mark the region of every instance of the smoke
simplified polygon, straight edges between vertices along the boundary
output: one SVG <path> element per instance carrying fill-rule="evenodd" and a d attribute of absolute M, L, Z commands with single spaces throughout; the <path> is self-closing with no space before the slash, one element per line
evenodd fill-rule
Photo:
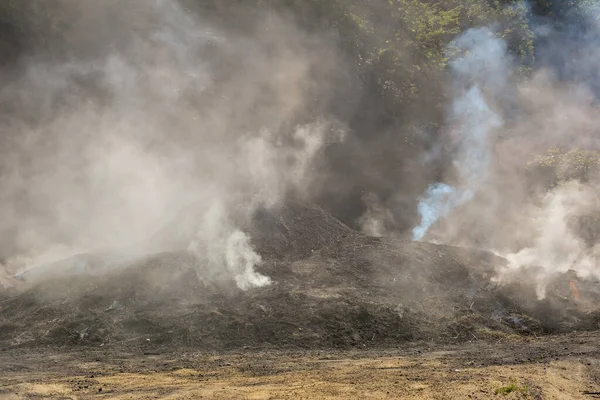
<path fill-rule="evenodd" d="M 420 240 L 427 234 L 437 242 L 488 249 L 507 258 L 509 269 L 499 273 L 506 279 L 522 266 L 539 266 L 537 278 L 539 298 L 545 297 L 545 284 L 556 274 L 572 270 L 582 277 L 591 275 L 600 276 L 598 266 L 598 231 L 595 216 L 600 210 L 597 200 L 599 177 L 597 169 L 598 133 L 598 77 L 592 70 L 598 61 L 598 39 L 597 10 L 590 7 L 576 23 L 569 19 L 557 30 L 549 22 L 531 18 L 531 23 L 538 36 L 536 53 L 539 57 L 531 72 L 523 75 L 519 64 L 508 56 L 506 43 L 486 29 L 473 29 L 458 37 L 454 42 L 458 56 L 451 64 L 453 85 L 455 93 L 446 126 L 451 136 L 446 151 L 452 155 L 455 171 L 444 171 L 449 182 L 431 184 L 417 206 L 422 223 L 413 230 L 413 239 Z M 552 148 L 562 149 L 552 153 L 547 152 Z"/>
<path fill-rule="evenodd" d="M 508 268 L 516 269 L 522 266 L 536 266 L 540 265 L 544 267 L 543 274 L 538 277 L 537 293 L 540 298 L 545 297 L 545 287 L 548 278 L 557 273 L 563 273 L 573 269 L 583 278 L 598 272 L 595 268 L 599 261 L 597 249 L 589 249 L 583 239 L 570 226 L 569 221 L 581 215 L 587 214 L 596 201 L 594 192 L 591 188 L 576 181 L 566 183 L 544 197 L 541 207 L 533 211 L 532 222 L 534 229 L 531 245 L 511 254 L 505 255 L 509 262 Z"/>
<path fill-rule="evenodd" d="M 596 237 L 575 222 L 600 210 L 594 199 L 599 177 L 590 172 L 583 180 L 578 166 L 558 181 L 548 168 L 529 168 L 527 163 L 550 148 L 598 150 L 598 90 L 599 34 L 595 10 L 587 10 L 584 30 L 569 21 L 558 29 L 548 21 L 522 16 L 536 34 L 536 61 L 527 72 L 496 27 L 470 29 L 457 37 L 445 48 L 448 67 L 448 81 L 419 87 L 448 88 L 442 128 L 420 123 L 438 115 L 431 105 L 414 105 L 415 121 L 384 123 L 380 113 L 361 108 L 377 97 L 372 85 L 358 81 L 357 66 L 349 64 L 335 35 L 301 29 L 292 19 L 239 7 L 235 22 L 186 9 L 174 1 L 57 1 L 58 15 L 67 15 L 70 22 L 62 37 L 53 37 L 45 51 L 38 48 L 19 59 L 15 69 L 2 68 L 0 96 L 0 154 L 0 258 L 9 275 L 34 265 L 47 265 L 80 253 L 119 254 L 126 258 L 157 252 L 187 250 L 196 256 L 201 279 L 224 275 L 245 289 L 270 283 L 253 269 L 262 262 L 245 230 L 256 208 L 276 206 L 289 192 L 319 199 L 325 208 L 373 236 L 394 236 L 488 249 L 508 257 L 513 268 L 538 263 L 551 273 L 571 268 L 583 274 L 596 274 Z M 368 94 L 358 100 L 353 98 L 353 88 L 363 85 Z"/>
<path fill-rule="evenodd" d="M 270 283 L 270 279 L 254 271 L 254 267 L 261 263 L 261 257 L 252 249 L 248 236 L 237 228 L 230 220 L 224 205 L 220 203 L 214 203 L 204 214 L 199 229 L 195 234 L 195 238 L 190 244 L 188 250 L 194 254 L 205 267 L 202 272 L 209 271 L 207 276 L 199 275 L 199 279 L 203 281 L 218 274 L 232 276 L 240 289 L 246 290 L 252 287 L 264 286 Z"/>
<path fill-rule="evenodd" d="M 232 233 L 227 239 L 226 254 L 227 268 L 235 273 L 235 281 L 240 289 L 246 290 L 252 287 L 259 287 L 267 285 L 271 282 L 270 278 L 262 275 L 254 271 L 254 267 L 261 263 L 261 257 L 253 251 L 250 245 L 248 236 L 241 231 L 237 230 Z"/>
<path fill-rule="evenodd" d="M 509 74 L 506 44 L 487 29 L 474 29 L 466 32 L 450 44 L 450 50 L 460 55 L 450 63 L 454 87 L 457 94 L 449 112 L 448 123 L 451 127 L 451 132 L 457 148 L 454 157 L 454 165 L 457 171 L 457 188 L 443 183 L 432 183 L 418 202 L 418 212 L 422 221 L 412 232 L 413 240 L 421 240 L 427 232 L 440 218 L 445 217 L 457 207 L 469 201 L 485 181 L 491 158 L 490 150 L 491 144 L 491 134 L 503 124 L 500 118 L 490 107 L 483 94 L 483 90 L 487 90 L 491 95 L 499 94 L 506 84 Z"/>
<path fill-rule="evenodd" d="M 313 162 L 327 143 L 343 140 L 343 126 L 315 106 L 315 97 L 326 99 L 330 72 L 339 68 L 335 39 L 301 32 L 293 23 L 274 14 L 247 16 L 245 28 L 218 25 L 173 1 L 133 1 L 124 6 L 121 2 L 64 1 L 56 12 L 70 15 L 71 22 L 63 40 L 52 43 L 51 57 L 42 51 L 21 59 L 21 68 L 4 77 L 0 92 L 2 139 L 0 159 L 0 184 L 3 188 L 0 209 L 3 265 L 11 273 L 37 265 L 47 265 L 80 253 L 117 254 L 130 258 L 156 252 L 188 250 L 198 257 L 199 274 L 223 274 L 234 280 L 241 289 L 268 284 L 269 279 L 253 271 L 261 261 L 242 228 L 257 207 L 273 207 L 290 191 L 309 193 Z M 165 230 L 160 230 L 178 214 L 179 218 Z"/>
<path fill-rule="evenodd" d="M 366 212 L 360 217 L 359 222 L 362 232 L 370 236 L 376 237 L 389 236 L 394 236 L 396 233 L 393 228 L 396 224 L 393 213 L 388 208 L 383 205 L 375 193 L 369 193 L 363 197 L 362 200 L 366 204 L 367 208 Z"/>
<path fill-rule="evenodd" d="M 441 183 L 436 183 L 429 186 L 426 192 L 420 200 L 418 206 L 418 212 L 421 217 L 421 224 L 413 229 L 413 240 L 421 240 L 427 231 L 439 218 L 447 216 L 454 208 L 466 201 L 472 196 L 470 191 L 459 192 L 451 186 Z"/>
<path fill-rule="evenodd" d="M 573 270 L 581 277 L 592 275 L 599 276 L 597 247 L 598 241 L 595 215 L 600 210 L 597 200 L 599 178 L 593 167 L 598 148 L 597 132 L 598 114 L 597 94 L 598 76 L 590 71 L 598 60 L 598 43 L 597 7 L 585 6 L 578 20 L 568 17 L 560 32 L 544 21 L 537 21 L 544 29 L 542 34 L 549 40 L 540 44 L 538 67 L 531 80 L 519 84 L 517 90 L 520 113 L 506 134 L 507 140 L 499 146 L 498 164 L 515 165 L 518 159 L 532 159 L 531 154 L 545 155 L 537 166 L 543 173 L 530 176 L 521 168 L 511 167 L 510 175 L 501 179 L 497 177 L 496 191 L 505 202 L 509 211 L 504 212 L 506 227 L 497 233 L 497 248 L 505 247 L 503 252 L 513 268 L 530 265 L 543 266 L 538 285 L 538 297 L 545 297 L 545 281 L 554 274 Z M 520 233 L 518 240 L 507 233 L 508 222 L 518 222 Z M 548 148 L 561 148 L 566 155 L 548 154 Z M 580 150 L 591 151 L 589 161 Z M 544 174 L 550 175 L 550 179 L 543 180 Z"/>

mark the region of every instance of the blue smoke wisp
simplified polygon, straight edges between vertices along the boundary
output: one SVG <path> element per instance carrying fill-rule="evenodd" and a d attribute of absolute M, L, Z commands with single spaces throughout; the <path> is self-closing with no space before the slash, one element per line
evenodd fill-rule
<path fill-rule="evenodd" d="M 453 101 L 448 121 L 454 125 L 460 140 L 455 160 L 462 188 L 458 189 L 443 183 L 432 183 L 418 201 L 418 211 L 421 221 L 419 225 L 413 229 L 413 240 L 421 240 L 432 225 L 452 212 L 455 208 L 471 199 L 476 191 L 481 187 L 491 160 L 490 141 L 490 133 L 502 124 L 500 117 L 488 106 L 480 86 L 485 85 L 492 93 L 500 90 L 505 86 L 509 70 L 506 55 L 506 43 L 502 40 L 494 37 L 488 29 L 475 29 L 467 31 L 453 42 L 454 46 L 466 51 L 467 55 L 452 62 L 451 67 L 460 95 Z M 470 85 L 468 89 L 463 88 Z"/>
<path fill-rule="evenodd" d="M 472 196 L 472 192 L 469 190 L 460 191 L 447 184 L 441 183 L 435 183 L 430 185 L 418 203 L 418 212 L 421 218 L 421 223 L 413 229 L 412 234 L 413 240 L 421 240 L 429 229 L 438 219 L 447 215 L 455 208 L 459 205 L 469 200 Z"/>

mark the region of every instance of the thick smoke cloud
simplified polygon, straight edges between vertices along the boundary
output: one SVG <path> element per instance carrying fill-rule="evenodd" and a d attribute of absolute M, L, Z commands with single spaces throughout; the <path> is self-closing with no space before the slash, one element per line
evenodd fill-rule
<path fill-rule="evenodd" d="M 554 147 L 567 151 L 575 149 L 598 150 L 598 132 L 597 77 L 592 71 L 597 64 L 598 26 L 595 17 L 598 10 L 588 9 L 584 14 L 589 18 L 583 26 L 565 23 L 558 30 L 546 21 L 531 19 L 537 33 L 557 40 L 540 41 L 537 51 L 539 59 L 529 77 L 519 76 L 520 65 L 506 55 L 506 44 L 483 29 L 471 30 L 455 40 L 457 44 L 478 44 L 451 64 L 453 82 L 461 87 L 466 81 L 471 89 L 456 94 L 449 115 L 447 126 L 451 133 L 458 132 L 459 143 L 452 151 L 456 172 L 448 171 L 448 184 L 433 183 L 418 204 L 422 223 L 413 230 L 413 238 L 458 245 L 489 249 L 507 258 L 511 269 L 529 266 L 541 266 L 538 291 L 540 297 L 545 296 L 545 283 L 554 274 L 572 269 L 581 276 L 599 275 L 597 241 L 588 239 L 594 235 L 582 228 L 581 221 L 589 220 L 599 210 L 597 202 L 598 176 L 592 173 L 583 178 L 583 164 L 571 166 L 574 171 L 561 171 L 564 181 L 554 185 L 532 167 L 530 161 Z"/>
<path fill-rule="evenodd" d="M 312 36 L 295 28 L 293 24 L 274 15 L 249 17 L 245 28 L 230 29 L 226 26 L 216 26 L 172 1 L 135 1 L 123 6 L 122 2 L 63 1 L 61 12 L 72 14 L 73 23 L 62 42 L 54 43 L 53 58 L 41 52 L 22 59 L 21 69 L 4 80 L 0 98 L 3 108 L 0 122 L 3 131 L 0 161 L 2 258 L 10 274 L 31 266 L 49 263 L 80 253 L 111 254 L 122 260 L 161 251 L 188 250 L 197 256 L 199 264 L 208 264 L 204 270 L 229 274 L 242 289 L 269 284 L 269 280 L 253 271 L 260 260 L 241 227 L 258 206 L 275 206 L 289 191 L 306 192 L 310 179 L 310 165 L 327 141 L 343 140 L 341 124 L 321 114 L 314 100 L 322 94 L 325 98 L 331 70 L 339 68 L 335 42 L 324 36 Z M 168 234 L 155 233 L 176 215 L 180 218 Z"/>
<path fill-rule="evenodd" d="M 598 74 L 600 32 L 595 8 L 581 13 L 587 20 L 565 18 L 560 25 L 524 14 L 536 35 L 536 61 L 527 72 L 510 54 L 508 45 L 494 26 L 467 30 L 447 46 L 448 81 L 431 86 L 447 87 L 443 126 L 435 129 L 420 123 L 439 110 L 422 106 L 418 120 L 379 124 L 380 114 L 359 108 L 377 97 L 371 93 L 355 101 L 356 72 L 343 54 L 334 35 L 310 33 L 273 11 L 264 15 L 240 7 L 235 24 L 194 13 L 174 1 L 105 2 L 65 0 L 56 2 L 71 22 L 63 37 L 20 59 L 17 69 L 2 69 L 0 99 L 0 182 L 1 254 L 4 266 L 12 274 L 27 266 L 43 264 L 81 253 L 106 254 L 119 262 L 159 251 L 186 250 L 197 256 L 200 274 L 227 275 L 242 289 L 269 284 L 269 279 L 253 271 L 261 261 L 243 227 L 258 207 L 275 205 L 291 192 L 319 200 L 333 214 L 375 236 L 391 236 L 487 249 L 507 257 L 512 268 L 540 264 L 548 275 L 571 268 L 582 274 L 597 274 L 597 241 L 576 222 L 600 210 L 597 200 L 598 175 L 576 182 L 577 173 L 558 186 L 549 186 L 544 174 L 530 168 L 527 163 L 552 147 L 598 150 Z M 160 230 L 171 220 L 170 229 Z"/>

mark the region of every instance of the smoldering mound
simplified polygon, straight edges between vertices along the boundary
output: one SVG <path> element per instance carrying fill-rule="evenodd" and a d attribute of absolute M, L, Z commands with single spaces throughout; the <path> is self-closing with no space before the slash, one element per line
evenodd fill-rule
<path fill-rule="evenodd" d="M 486 251 L 418 242 L 369 237 L 352 230 L 314 204 L 289 199 L 276 208 L 258 210 L 244 228 L 263 261 L 255 270 L 271 279 L 271 284 L 242 291 L 237 287 L 230 274 L 206 274 L 199 259 L 183 249 L 146 256 L 120 268 L 110 269 L 99 275 L 61 275 L 15 292 L 4 291 L 0 304 L 0 343 L 2 347 L 50 345 L 112 346 L 151 351 L 191 346 L 198 349 L 213 350 L 268 347 L 310 348 L 395 345 L 406 341 L 423 340 L 446 342 L 480 339 L 500 339 L 515 334 L 529 335 L 598 328 L 600 314 L 594 306 L 600 298 L 596 282 L 567 274 L 558 274 L 548 283 L 546 297 L 540 301 L 536 295 L 534 268 L 517 273 L 517 278 L 501 284 L 495 283 L 496 272 L 506 266 L 506 260 Z M 578 289 L 577 298 L 571 292 L 573 285 Z"/>

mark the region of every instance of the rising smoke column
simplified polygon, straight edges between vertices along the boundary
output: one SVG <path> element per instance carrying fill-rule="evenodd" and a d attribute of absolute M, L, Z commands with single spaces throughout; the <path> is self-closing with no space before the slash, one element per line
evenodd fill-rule
<path fill-rule="evenodd" d="M 441 218 L 451 213 L 453 209 L 470 200 L 485 180 L 487 170 L 491 160 L 490 137 L 494 130 L 502 125 L 502 120 L 490 107 L 484 95 L 484 90 L 492 95 L 499 93 L 505 87 L 508 77 L 508 69 L 507 47 L 504 41 L 495 37 L 491 31 L 484 28 L 470 30 L 461 35 L 450 44 L 448 51 L 462 55 L 453 60 L 450 65 L 456 96 L 449 111 L 448 122 L 453 128 L 452 134 L 456 136 L 458 148 L 454 157 L 454 164 L 458 172 L 458 188 L 444 183 L 432 183 L 419 200 L 418 211 L 422 222 L 412 230 L 413 240 L 421 240 L 431 226 Z"/>

